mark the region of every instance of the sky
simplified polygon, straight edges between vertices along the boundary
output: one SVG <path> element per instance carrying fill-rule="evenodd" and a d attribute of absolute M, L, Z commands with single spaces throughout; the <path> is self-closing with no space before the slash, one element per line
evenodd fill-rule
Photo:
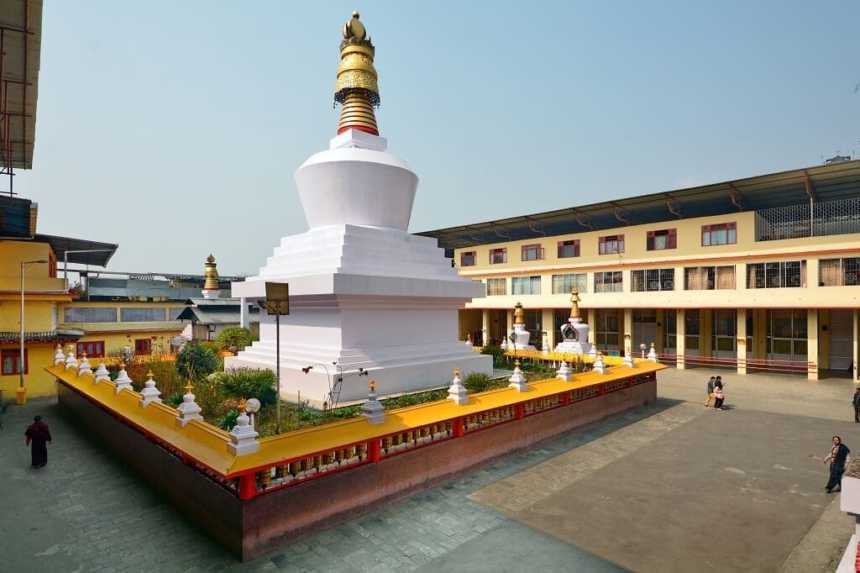
<path fill-rule="evenodd" d="M 120 244 L 110 270 L 200 273 L 207 254 L 215 254 L 222 274 L 256 274 L 281 237 L 307 230 L 292 174 L 309 155 L 326 148 L 338 125 L 332 98 L 341 26 L 357 8 L 374 42 L 382 103 L 376 117 L 391 152 L 406 160 L 421 178 L 409 230 L 416 232 L 668 190 L 814 165 L 836 154 L 860 155 L 860 3 L 855 0 L 813 2 L 785 0 L 530 2 L 309 2 L 201 0 L 45 2 L 34 168 L 15 177 L 15 191 L 39 203 L 39 232 Z"/>

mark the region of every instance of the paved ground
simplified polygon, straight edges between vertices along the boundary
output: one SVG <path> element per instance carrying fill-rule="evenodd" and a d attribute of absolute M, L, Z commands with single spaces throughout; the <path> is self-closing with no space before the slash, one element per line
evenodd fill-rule
<path fill-rule="evenodd" d="M 723 375 L 731 411 L 717 412 L 702 408 L 704 370 L 661 372 L 658 405 L 632 411 L 556 438 L 531 451 L 513 456 L 315 535 L 300 538 L 273 555 L 241 565 L 195 529 L 59 415 L 55 404 L 40 402 L 7 411 L 0 440 L 0 570 L 27 571 L 617 571 L 627 569 L 647 571 L 832 571 L 849 537 L 852 522 L 838 511 L 838 496 L 824 494 L 825 466 L 814 458 L 826 455 L 830 434 L 839 433 L 860 453 L 860 437 L 850 421 L 850 381 L 808 382 L 801 378 Z M 48 468 L 35 472 L 28 469 L 29 457 L 21 432 L 35 413 L 46 415 L 55 437 Z"/>

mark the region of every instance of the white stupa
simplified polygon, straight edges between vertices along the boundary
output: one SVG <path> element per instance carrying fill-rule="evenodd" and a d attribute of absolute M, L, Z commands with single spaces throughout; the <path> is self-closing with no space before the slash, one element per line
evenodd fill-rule
<path fill-rule="evenodd" d="M 289 282 L 290 314 L 280 318 L 280 365 L 282 398 L 308 400 L 315 405 L 364 399 L 367 382 L 360 374 L 369 373 L 382 395 L 447 385 L 452 368 L 459 368 L 464 376 L 472 372 L 492 373 L 492 357 L 480 355 L 458 340 L 458 309 L 482 292 L 479 284 L 459 277 L 435 239 L 408 234 L 407 230 L 419 179 L 404 161 L 387 152 L 387 140 L 379 136 L 373 109 L 380 103 L 373 61 L 375 50 L 357 13 L 343 27 L 343 38 L 334 99 L 342 106 L 337 136 L 330 141 L 329 149 L 312 155 L 294 174 L 309 231 L 283 238 L 257 276 L 232 284 L 232 296 L 259 300 L 265 297 L 265 282 Z M 260 340 L 236 356 L 225 359 L 226 368 L 272 368 L 275 362 L 275 317 L 261 311 Z"/>
<path fill-rule="evenodd" d="M 568 353 L 583 355 L 590 353 L 592 345 L 588 342 L 589 326 L 583 322 L 580 315 L 578 290 L 574 289 L 571 292 L 571 312 L 570 317 L 566 323 L 562 324 L 560 329 L 563 341 L 556 345 L 555 352 Z"/>
<path fill-rule="evenodd" d="M 507 350 L 529 350 L 533 351 L 537 348 L 532 344 L 530 344 L 530 332 L 525 327 L 525 319 L 523 305 L 519 302 L 517 302 L 514 309 L 513 325 L 513 329 L 511 333 L 509 332 Z"/>

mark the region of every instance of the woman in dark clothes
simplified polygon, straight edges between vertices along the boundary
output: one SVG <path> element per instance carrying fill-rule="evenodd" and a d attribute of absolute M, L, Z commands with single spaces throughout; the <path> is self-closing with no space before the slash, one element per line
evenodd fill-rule
<path fill-rule="evenodd" d="M 830 476 L 826 488 L 827 493 L 832 493 L 833 489 L 838 488 L 841 492 L 841 479 L 844 472 L 850 450 L 843 444 L 839 436 L 833 436 L 831 452 L 824 460 L 825 463 L 830 463 Z"/>
<path fill-rule="evenodd" d="M 43 422 L 41 416 L 34 416 L 34 423 L 29 426 L 25 432 L 26 440 L 26 444 L 31 446 L 31 463 L 33 468 L 39 468 L 44 467 L 47 463 L 47 443 L 51 442 L 52 438 L 47 424 Z"/>

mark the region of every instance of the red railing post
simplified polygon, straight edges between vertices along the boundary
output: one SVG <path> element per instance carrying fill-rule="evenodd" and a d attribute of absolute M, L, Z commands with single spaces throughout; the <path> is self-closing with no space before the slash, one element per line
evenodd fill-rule
<path fill-rule="evenodd" d="M 453 434 L 455 438 L 463 437 L 465 433 L 464 421 L 462 417 L 453 420 L 452 424 Z"/>
<path fill-rule="evenodd" d="M 515 417 L 516 419 L 520 419 L 524 418 L 525 412 L 524 403 L 520 403 L 515 405 Z"/>
<path fill-rule="evenodd" d="M 248 500 L 253 499 L 256 495 L 256 481 L 254 473 L 240 475 L 239 482 L 239 498 L 243 500 Z"/>
<path fill-rule="evenodd" d="M 565 392 L 561 394 L 559 399 L 560 405 L 564 406 L 569 404 L 570 402 L 570 394 L 569 392 Z"/>
<path fill-rule="evenodd" d="M 373 439 L 368 442 L 368 456 L 370 461 L 375 463 L 381 461 L 381 438 L 376 438 L 378 439 Z"/>

